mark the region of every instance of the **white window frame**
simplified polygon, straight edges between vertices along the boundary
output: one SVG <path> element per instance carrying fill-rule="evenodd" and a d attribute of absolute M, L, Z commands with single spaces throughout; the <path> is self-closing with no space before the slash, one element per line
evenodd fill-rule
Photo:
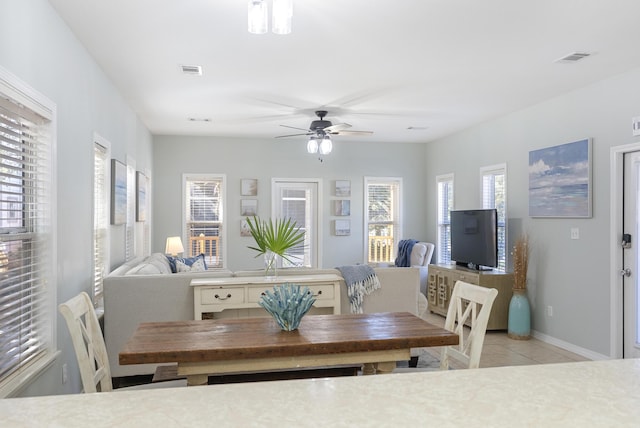
<path fill-rule="evenodd" d="M 47 256 L 41 267 L 45 269 L 46 287 L 41 288 L 44 295 L 42 302 L 38 307 L 38 322 L 42 327 L 42 335 L 37 336 L 42 343 L 42 352 L 29 361 L 19 363 L 13 372 L 0 381 L 0 397 L 8 397 L 16 395 L 19 391 L 34 380 L 45 370 L 51 366 L 59 352 L 57 348 L 57 318 L 56 314 L 57 292 L 57 275 L 56 271 L 57 261 L 57 227 L 57 162 L 56 144 L 57 128 L 57 109 L 56 104 L 9 72 L 0 66 L 0 102 L 14 102 L 23 107 L 26 113 L 32 112 L 44 119 L 43 131 L 49 144 L 49 150 L 47 162 L 49 173 L 48 199 L 44 202 L 48 208 L 45 218 L 48 223 L 43 225 L 42 232 L 43 240 L 47 248 L 44 252 Z"/>
<path fill-rule="evenodd" d="M 110 235 L 109 231 L 110 221 L 110 190 L 109 186 L 111 178 L 111 146 L 110 142 L 96 133 L 94 133 L 94 198 L 93 217 L 94 221 L 93 226 L 93 252 L 94 256 L 93 263 L 93 302 L 96 307 L 103 307 L 103 279 L 109 273 L 110 261 Z M 101 189 L 97 189 L 97 179 L 95 165 L 95 145 L 101 146 L 105 150 L 104 159 L 104 164 L 102 167 L 103 176 Z M 97 217 L 97 212 L 101 212 L 100 218 Z M 100 245 L 101 249 L 96 248 Z"/>
<path fill-rule="evenodd" d="M 445 220 L 441 215 L 444 211 L 442 196 L 440 190 L 441 183 L 450 183 L 452 195 L 451 208 L 450 206 L 449 212 L 455 208 L 455 178 L 453 173 L 450 173 L 436 176 L 436 206 L 437 210 L 436 215 L 436 245 L 437 263 L 443 264 L 447 264 L 451 262 L 451 253 L 450 244 L 451 240 L 450 229 L 450 217 Z M 449 246 L 446 245 L 442 238 L 443 233 L 447 233 L 448 229 L 449 240 L 448 238 Z"/>
<path fill-rule="evenodd" d="M 311 184 L 316 186 L 317 191 L 307 203 L 310 218 L 309 225 L 309 233 L 305 233 L 305 258 L 308 263 L 306 267 L 317 268 L 322 266 L 322 239 L 319 238 L 322 236 L 322 211 L 321 196 L 323 193 L 322 180 L 318 178 L 272 178 L 272 201 L 271 214 L 273 218 L 281 217 L 280 212 L 281 201 L 278 189 L 282 187 L 287 187 L 288 184 L 306 186 Z M 283 260 L 278 260 L 279 265 L 282 266 Z"/>
<path fill-rule="evenodd" d="M 482 205 L 483 209 L 498 208 L 498 266 L 495 270 L 505 271 L 508 260 L 508 253 L 507 248 L 508 244 L 507 227 L 508 200 L 507 195 L 507 163 L 503 163 L 480 168 L 480 193 L 482 200 Z M 495 176 L 503 176 L 504 205 L 503 209 L 495 206 L 496 193 Z M 491 178 L 491 182 L 488 189 L 485 185 L 485 177 Z M 503 233 L 502 240 L 500 238 Z"/>
<path fill-rule="evenodd" d="M 363 192 L 364 198 L 363 225 L 364 223 L 363 234 L 363 257 L 364 263 L 376 263 L 376 261 L 370 261 L 369 258 L 370 253 L 369 249 L 370 245 L 369 234 L 369 194 L 368 189 L 370 184 L 378 184 L 395 186 L 396 192 L 393 204 L 393 219 L 386 223 L 394 225 L 393 239 L 390 257 L 384 262 L 386 263 L 394 261 L 396 257 L 398 244 L 403 234 L 403 214 L 402 210 L 403 204 L 403 181 L 402 177 L 381 177 L 365 176 Z M 380 222 L 370 222 L 373 223 L 382 223 Z"/>
<path fill-rule="evenodd" d="M 220 203 L 221 204 L 220 215 L 220 227 L 223 231 L 219 234 L 218 249 L 221 253 L 222 261 L 222 267 L 211 266 L 208 262 L 207 268 L 211 270 L 226 270 L 228 263 L 227 240 L 227 231 L 229 227 L 229 223 L 227 219 L 227 179 L 226 174 L 217 174 L 213 173 L 209 174 L 189 173 L 185 173 L 182 177 L 182 231 L 181 233 L 183 245 L 185 251 L 184 255 L 188 257 L 190 249 L 189 230 L 187 224 L 190 208 L 187 204 L 187 181 L 207 181 L 220 180 L 222 184 L 221 187 L 222 195 Z"/>

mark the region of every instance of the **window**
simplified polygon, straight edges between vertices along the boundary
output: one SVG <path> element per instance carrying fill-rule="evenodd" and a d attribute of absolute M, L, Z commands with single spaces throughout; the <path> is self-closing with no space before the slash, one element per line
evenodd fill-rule
<path fill-rule="evenodd" d="M 437 188 L 437 262 L 447 264 L 451 262 L 451 245 L 450 222 L 450 211 L 453 210 L 454 194 L 454 178 L 453 174 L 436 176 Z"/>
<path fill-rule="evenodd" d="M 368 238 L 366 242 L 366 262 L 370 263 L 381 262 L 393 262 L 395 258 L 397 245 L 402 234 L 401 225 L 401 188 L 402 182 L 401 178 L 387 178 L 365 177 L 365 234 Z"/>
<path fill-rule="evenodd" d="M 136 239 L 135 228 L 136 224 L 135 219 L 135 192 L 136 186 L 135 173 L 136 169 L 134 160 L 127 156 L 127 201 L 125 247 L 125 260 L 129 261 L 136 257 Z"/>
<path fill-rule="evenodd" d="M 21 385 L 52 361 L 55 349 L 54 339 L 56 290 L 55 259 L 55 200 L 54 141 L 55 105 L 0 68 L 0 397 L 10 395 Z"/>
<path fill-rule="evenodd" d="M 204 175 L 185 175 L 184 179 L 185 211 L 185 225 L 187 242 L 183 243 L 185 250 L 190 257 L 204 253 L 208 269 L 223 269 L 226 265 L 224 254 L 224 240 L 225 234 L 224 213 L 225 175 L 206 174 Z"/>
<path fill-rule="evenodd" d="M 318 256 L 320 252 L 318 246 L 319 227 L 318 200 L 320 181 L 312 179 L 306 180 L 295 180 L 273 179 L 272 186 L 272 218 L 290 218 L 294 220 L 299 228 L 305 231 L 305 239 L 303 244 L 288 250 L 287 255 L 290 261 L 283 259 L 279 261 L 283 267 L 318 267 L 320 263 Z"/>
<path fill-rule="evenodd" d="M 108 238 L 109 216 L 109 190 L 108 186 L 109 180 L 109 156 L 108 142 L 96 137 L 99 141 L 94 142 L 94 195 L 93 250 L 94 263 L 93 274 L 93 302 L 96 307 L 103 306 L 103 279 L 108 270 L 108 261 L 109 249 Z"/>
<path fill-rule="evenodd" d="M 503 271 L 506 269 L 506 177 L 506 164 L 499 165 L 481 168 L 480 172 L 482 179 L 482 195 L 483 209 L 496 208 L 498 216 L 498 264 L 497 269 Z"/>

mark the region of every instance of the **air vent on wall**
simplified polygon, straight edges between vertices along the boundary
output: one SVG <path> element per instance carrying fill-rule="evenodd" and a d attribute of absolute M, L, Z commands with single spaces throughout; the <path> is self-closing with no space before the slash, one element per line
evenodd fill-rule
<path fill-rule="evenodd" d="M 202 67 L 197 65 L 181 65 L 181 69 L 184 74 L 191 75 L 202 75 Z"/>
<path fill-rule="evenodd" d="M 587 57 L 591 55 L 590 53 L 582 52 L 574 52 L 558 59 L 554 62 L 576 62 Z"/>

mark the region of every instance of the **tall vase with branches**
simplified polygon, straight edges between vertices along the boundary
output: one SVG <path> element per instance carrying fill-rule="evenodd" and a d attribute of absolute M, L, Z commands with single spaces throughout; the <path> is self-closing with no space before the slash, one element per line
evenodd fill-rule
<path fill-rule="evenodd" d="M 247 247 L 258 252 L 257 256 L 264 255 L 265 259 L 265 277 L 274 279 L 277 275 L 277 258 L 280 257 L 291 262 L 291 260 L 287 254 L 287 250 L 304 243 L 305 231 L 298 227 L 295 221 L 292 218 L 261 220 L 258 216 L 247 217 L 247 221 L 251 234 L 255 241 L 256 245 Z"/>
<path fill-rule="evenodd" d="M 516 241 L 512 252 L 513 260 L 514 281 L 513 294 L 509 306 L 508 329 L 508 336 L 513 339 L 525 340 L 530 338 L 530 326 L 531 320 L 530 307 L 526 292 L 529 257 L 529 240 L 526 234 L 519 237 Z"/>

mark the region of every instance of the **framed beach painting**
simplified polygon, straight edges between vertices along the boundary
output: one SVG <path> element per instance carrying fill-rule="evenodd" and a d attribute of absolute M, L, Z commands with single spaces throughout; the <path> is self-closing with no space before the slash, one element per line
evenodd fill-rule
<path fill-rule="evenodd" d="M 349 236 L 350 234 L 350 220 L 334 220 L 334 232 L 336 236 Z"/>
<path fill-rule="evenodd" d="M 335 183 L 335 196 L 340 197 L 347 197 L 351 196 L 351 185 L 349 180 L 336 180 Z"/>
<path fill-rule="evenodd" d="M 529 216 L 536 217 L 590 218 L 592 214 L 591 138 L 529 152 Z"/>
<path fill-rule="evenodd" d="M 112 159 L 111 168 L 111 224 L 116 225 L 120 225 L 126 223 L 127 197 L 127 168 L 125 164 L 115 159 Z"/>

